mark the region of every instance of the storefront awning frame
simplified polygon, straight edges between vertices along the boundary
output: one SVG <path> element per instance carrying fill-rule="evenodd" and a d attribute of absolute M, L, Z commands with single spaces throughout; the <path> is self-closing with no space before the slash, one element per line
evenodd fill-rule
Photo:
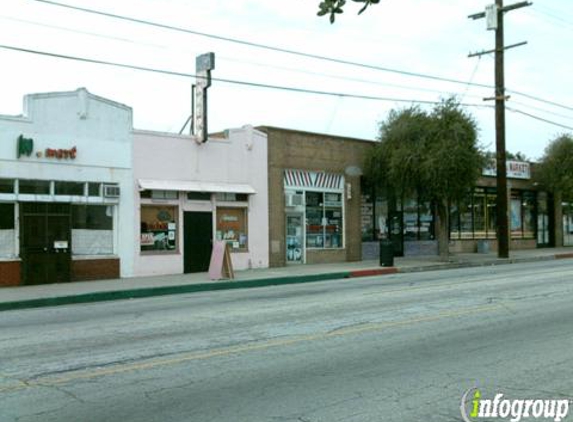
<path fill-rule="evenodd" d="M 147 179 L 138 179 L 139 191 L 148 190 L 181 191 L 188 192 L 221 193 L 254 194 L 256 194 L 256 190 L 250 185 L 246 184 L 240 184 L 221 182 L 184 181 Z"/>

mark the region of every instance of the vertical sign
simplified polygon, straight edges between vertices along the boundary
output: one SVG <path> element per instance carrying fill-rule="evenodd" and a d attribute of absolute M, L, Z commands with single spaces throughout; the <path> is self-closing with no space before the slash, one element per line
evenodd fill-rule
<path fill-rule="evenodd" d="M 211 83 L 211 70 L 213 70 L 215 66 L 215 55 L 211 52 L 196 57 L 196 81 L 195 98 L 194 121 L 195 134 L 199 143 L 203 143 L 207 141 L 208 132 L 207 125 L 207 90 Z"/>

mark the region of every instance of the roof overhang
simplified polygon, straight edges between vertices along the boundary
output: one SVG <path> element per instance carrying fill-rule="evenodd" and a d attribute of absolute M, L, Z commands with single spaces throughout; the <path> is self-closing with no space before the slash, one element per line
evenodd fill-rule
<path fill-rule="evenodd" d="M 166 180 L 138 179 L 139 190 L 157 190 L 176 191 L 224 193 L 255 194 L 256 190 L 251 185 L 245 184 L 240 184 L 221 182 L 184 181 Z"/>

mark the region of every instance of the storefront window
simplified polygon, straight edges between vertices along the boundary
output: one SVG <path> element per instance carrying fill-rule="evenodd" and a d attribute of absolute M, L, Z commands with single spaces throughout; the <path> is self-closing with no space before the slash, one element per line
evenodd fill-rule
<path fill-rule="evenodd" d="M 450 206 L 449 222 L 450 226 L 450 239 L 460 239 L 460 210 L 458 204 L 454 204 Z"/>
<path fill-rule="evenodd" d="M 523 210 L 523 238 L 533 239 L 535 236 L 535 222 L 534 218 L 535 212 L 535 196 L 534 192 L 524 192 L 522 200 Z"/>
<path fill-rule="evenodd" d="M 14 203 L 0 203 L 0 230 L 10 230 L 14 229 Z"/>
<path fill-rule="evenodd" d="M 470 193 L 467 198 L 459 203 L 460 225 L 460 233 L 461 239 L 471 239 L 474 237 L 472 212 L 473 208 L 473 199 Z"/>
<path fill-rule="evenodd" d="M 74 182 L 64 182 L 56 181 L 54 189 L 55 189 L 55 195 L 65 195 L 84 196 L 84 183 Z"/>
<path fill-rule="evenodd" d="M 25 180 L 19 179 L 19 194 L 43 194 L 47 195 L 50 194 L 50 182 L 42 180 Z"/>
<path fill-rule="evenodd" d="M 487 238 L 492 239 L 497 238 L 497 195 L 495 191 L 489 190 L 487 193 L 487 208 L 486 212 L 487 222 Z"/>
<path fill-rule="evenodd" d="M 523 237 L 522 226 L 522 214 L 521 201 L 518 193 L 513 192 L 511 196 L 510 205 L 510 224 L 511 238 L 518 239 Z"/>
<path fill-rule="evenodd" d="M 0 256 L 10 256 L 14 254 L 14 209 L 15 207 L 13 203 L 0 203 Z"/>
<path fill-rule="evenodd" d="M 474 192 L 473 207 L 474 211 L 473 215 L 474 221 L 474 236 L 476 239 L 485 238 L 486 236 L 486 213 L 487 208 L 486 197 L 485 193 L 483 189 L 476 189 L 475 194 Z"/>
<path fill-rule="evenodd" d="M 343 248 L 343 222 L 342 199 L 342 194 L 338 193 L 314 192 L 306 192 L 306 231 L 307 247 L 312 248 Z"/>
<path fill-rule="evenodd" d="M 248 201 L 248 195 L 246 194 L 234 193 L 217 193 L 216 196 L 216 200 L 220 202 L 244 202 Z"/>
<path fill-rule="evenodd" d="M 374 204 L 370 195 L 362 194 L 361 197 L 361 227 L 362 241 L 369 241 L 374 240 Z"/>
<path fill-rule="evenodd" d="M 72 205 L 71 209 L 72 219 L 72 253 L 75 255 L 92 255 L 113 254 L 113 206 L 101 205 Z"/>
<path fill-rule="evenodd" d="M 187 198 L 188 200 L 209 201 L 211 200 L 211 193 L 207 192 L 188 192 L 187 194 Z"/>
<path fill-rule="evenodd" d="M 72 205 L 72 229 L 106 230 L 112 230 L 113 225 L 112 221 L 112 207 L 104 205 Z"/>
<path fill-rule="evenodd" d="M 419 236 L 419 240 L 431 240 L 434 238 L 433 229 L 433 218 L 431 206 L 429 202 L 420 202 L 418 207 L 419 217 L 419 231 L 418 229 Z"/>
<path fill-rule="evenodd" d="M 216 239 L 227 241 L 232 250 L 241 250 L 245 251 L 248 249 L 247 212 L 246 208 L 230 208 L 217 207 L 217 216 Z"/>
<path fill-rule="evenodd" d="M 140 192 L 140 197 L 142 198 L 159 199 L 163 199 L 167 200 L 172 199 L 174 200 L 178 199 L 178 192 L 176 191 L 158 190 L 145 190 Z"/>
<path fill-rule="evenodd" d="M 573 204 L 569 203 L 563 203 L 562 207 L 563 211 L 563 246 L 573 246 Z"/>
<path fill-rule="evenodd" d="M 0 193 L 7 193 L 9 194 L 14 193 L 14 179 L 0 179 Z"/>
<path fill-rule="evenodd" d="M 404 202 L 403 214 L 404 234 L 404 240 L 406 241 L 417 240 L 418 238 L 419 227 L 418 223 L 418 205 L 416 199 L 409 199 Z"/>
<path fill-rule="evenodd" d="M 510 221 L 511 235 L 513 239 L 530 238 L 534 238 L 535 229 L 534 224 L 535 196 L 534 192 L 522 191 L 513 191 L 511 195 L 510 210 Z"/>
<path fill-rule="evenodd" d="M 92 182 L 88 183 L 88 195 L 96 197 L 101 196 L 101 183 L 90 183 Z"/>
<path fill-rule="evenodd" d="M 159 252 L 176 250 L 177 244 L 177 234 L 178 226 L 177 222 L 178 208 L 173 206 L 141 205 L 141 228 L 140 239 L 141 251 L 150 251 Z"/>

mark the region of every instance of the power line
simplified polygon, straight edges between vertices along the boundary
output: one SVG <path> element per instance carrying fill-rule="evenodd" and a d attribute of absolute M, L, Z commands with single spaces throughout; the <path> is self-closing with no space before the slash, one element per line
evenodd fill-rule
<path fill-rule="evenodd" d="M 41 3 L 107 17 L 111 18 L 165 29 L 204 37 L 267 50 L 336 63 L 392 73 L 413 77 L 423 78 L 438 81 L 483 88 L 494 89 L 494 86 L 485 84 L 464 81 L 455 79 L 384 67 L 356 62 L 308 53 L 237 39 L 202 32 L 175 26 L 101 11 L 93 9 L 86 8 L 65 4 L 50 0 L 31 0 Z M 528 94 L 506 88 L 506 91 L 511 92 L 517 95 L 521 95 L 530 99 L 573 111 L 573 107 L 563 105 Z"/>
<path fill-rule="evenodd" d="M 315 90 L 303 88 L 282 86 L 269 84 L 212 77 L 212 81 L 253 87 L 273 89 L 293 92 L 310 94 L 339 97 L 380 101 L 397 102 L 415 104 L 425 104 L 432 105 L 439 104 L 439 101 L 396 98 L 366 95 L 327 91 Z M 15 51 L 63 59 L 130 69 L 181 77 L 190 78 L 194 78 L 201 77 L 194 74 L 173 71 L 107 61 L 47 52 L 0 44 L 0 48 Z M 461 104 L 459 105 L 470 107 L 483 107 L 483 105 L 475 104 Z"/>
<path fill-rule="evenodd" d="M 557 103 L 552 101 L 546 100 L 543 99 L 532 95 L 527 94 L 517 91 L 509 89 L 506 89 L 506 91 L 517 95 L 520 95 L 527 98 L 540 102 L 551 105 L 568 110 L 573 111 L 573 107 L 568 106 Z"/>
<path fill-rule="evenodd" d="M 44 23 L 11 17 L 5 16 L 0 16 L 0 19 L 16 22 L 24 23 L 30 25 L 31 25 L 53 29 L 90 36 L 100 38 L 123 42 L 132 44 L 136 44 L 148 46 L 158 48 L 164 48 L 165 46 L 150 43 L 146 43 L 123 37 L 119 37 L 107 35 L 86 31 L 79 30 L 56 25 L 52 25 Z"/>
<path fill-rule="evenodd" d="M 534 119 L 537 120 L 556 126 L 573 131 L 573 126 L 569 126 L 549 120 L 517 109 L 509 107 L 506 106 L 506 109 L 515 113 L 521 114 Z"/>
<path fill-rule="evenodd" d="M 573 120 L 573 116 L 556 113 L 543 108 L 537 107 L 511 99 L 507 100 L 513 104 L 523 107 L 538 111 L 557 117 L 569 120 Z"/>
<path fill-rule="evenodd" d="M 467 81 L 463 81 L 439 76 L 395 69 L 356 62 L 303 52 L 237 39 L 206 33 L 184 28 L 141 19 L 124 16 L 87 8 L 69 5 L 49 0 L 31 0 L 38 2 L 79 11 L 98 15 L 120 20 L 146 25 L 155 27 L 209 38 L 268 50 L 283 53 L 341 64 L 359 67 L 368 69 L 388 72 L 408 76 L 428 79 L 456 84 L 467 85 Z M 470 85 L 479 87 L 493 89 L 492 85 L 473 83 Z"/>
<path fill-rule="evenodd" d="M 459 94 L 455 92 L 448 92 L 441 90 L 409 86 L 406 85 L 394 84 L 383 82 L 360 78 L 329 74 L 330 73 L 308 71 L 299 68 L 295 68 L 251 61 L 222 56 L 218 56 L 220 59 L 238 63 L 270 68 L 275 69 L 304 74 L 329 78 L 353 82 L 404 89 L 407 90 L 442 94 L 454 96 Z M 464 96 L 475 98 L 483 98 L 483 96 L 473 95 L 466 95 Z"/>
<path fill-rule="evenodd" d="M 297 73 L 348 81 L 397 88 L 414 91 L 437 93 L 451 96 L 458 95 L 454 92 L 448 92 L 441 90 L 403 85 L 377 81 L 360 78 L 337 75 L 321 72 L 315 72 L 292 67 L 282 66 L 222 56 L 218 56 L 218 60 L 226 60 L 231 62 L 240 63 L 256 66 L 289 71 Z M 92 32 L 84 31 L 56 25 L 52 25 L 34 21 L 3 16 L 0 16 L 0 19 L 24 23 L 26 24 L 80 34 L 100 38 L 157 48 L 167 50 L 174 50 L 182 52 L 188 52 L 188 50 L 160 44 L 148 43 L 123 37 L 115 37 Z M 469 84 L 465 90 L 463 97 L 481 98 L 484 96 L 472 95 L 467 95 Z M 475 74 L 476 68 L 469 82 L 472 82 Z"/>
<path fill-rule="evenodd" d="M 396 102 L 414 104 L 435 105 L 441 103 L 438 101 L 434 101 L 373 96 L 337 92 L 314 90 L 309 89 L 259 83 L 212 77 L 213 81 L 259 88 L 273 89 L 291 92 L 318 95 L 378 101 Z M 40 51 L 5 45 L 0 44 L 0 48 L 8 50 L 33 54 L 62 59 L 129 69 L 180 77 L 189 78 L 197 78 L 198 76 L 194 74 L 145 67 L 141 66 L 119 63 L 87 58 Z M 566 129 L 573 130 L 573 127 L 568 126 L 513 108 L 506 108 L 513 112 L 521 114 L 540 121 Z M 460 106 L 478 108 L 493 108 L 493 106 L 484 104 L 460 103 Z"/>

